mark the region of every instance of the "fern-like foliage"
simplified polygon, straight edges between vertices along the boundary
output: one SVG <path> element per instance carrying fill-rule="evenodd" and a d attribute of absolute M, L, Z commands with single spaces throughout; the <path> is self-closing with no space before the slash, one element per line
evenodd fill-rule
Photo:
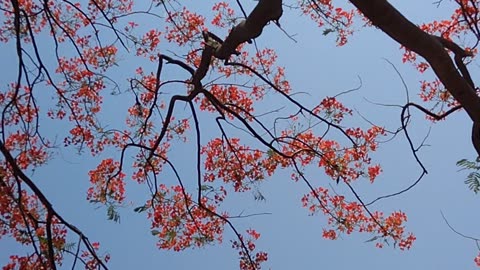
<path fill-rule="evenodd" d="M 109 204 L 108 208 L 107 209 L 107 214 L 108 220 L 113 220 L 115 222 L 119 223 L 120 221 L 120 215 L 118 211 L 117 210 L 117 206 L 113 204 Z"/>
<path fill-rule="evenodd" d="M 470 189 L 477 194 L 480 190 L 480 160 L 478 159 L 475 161 L 470 161 L 466 159 L 463 159 L 457 162 L 457 166 L 461 167 L 461 170 L 467 170 L 472 171 L 467 175 L 467 179 L 463 182 L 468 185 L 469 189 Z"/>
<path fill-rule="evenodd" d="M 63 245 L 63 250 L 68 252 L 72 252 L 74 251 L 76 246 L 77 246 L 77 243 L 71 242 L 67 242 L 69 243 L 65 243 L 64 247 Z"/>

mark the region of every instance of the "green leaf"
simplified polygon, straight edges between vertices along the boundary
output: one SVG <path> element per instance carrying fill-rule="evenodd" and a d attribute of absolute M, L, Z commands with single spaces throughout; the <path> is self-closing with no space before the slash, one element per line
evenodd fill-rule
<path fill-rule="evenodd" d="M 469 188 L 477 194 L 480 190 L 480 173 L 476 172 L 472 172 L 467 176 L 467 180 L 464 181 L 464 183 L 468 185 Z"/>
<path fill-rule="evenodd" d="M 470 161 L 466 159 L 461 159 L 455 164 L 460 167 L 461 167 L 461 170 L 469 170 L 474 172 L 470 172 L 467 176 L 467 179 L 463 182 L 468 185 L 468 188 L 474 192 L 476 194 L 480 192 L 480 163 L 478 160 L 472 161 Z"/>
<path fill-rule="evenodd" d="M 178 234 L 174 231 L 169 231 L 166 236 L 167 241 L 170 241 L 174 239 L 177 235 Z"/>
<path fill-rule="evenodd" d="M 112 220 L 119 223 L 120 221 L 120 216 L 118 212 L 117 213 L 116 208 L 112 203 L 107 209 L 107 214 L 108 220 Z"/>
<path fill-rule="evenodd" d="M 256 190 L 253 195 L 255 200 L 258 201 L 266 201 L 266 198 L 264 196 L 260 191 Z"/>
<path fill-rule="evenodd" d="M 69 242 L 71 243 L 65 243 L 63 247 L 63 250 L 72 252 L 76 246 L 77 244 L 73 242 Z"/>
<path fill-rule="evenodd" d="M 335 32 L 335 30 L 330 28 L 328 28 L 324 30 L 322 34 L 325 36 L 333 32 Z"/>
<path fill-rule="evenodd" d="M 467 159 L 462 159 L 458 161 L 457 161 L 456 165 L 462 167 L 464 167 L 464 163 L 465 164 L 469 162 Z"/>
<path fill-rule="evenodd" d="M 100 202 L 102 201 L 93 199 L 88 201 L 91 203 L 102 203 Z"/>
<path fill-rule="evenodd" d="M 379 236 L 376 236 L 372 237 L 372 238 L 365 241 L 367 244 L 367 242 L 371 242 L 375 241 L 380 238 Z"/>
<path fill-rule="evenodd" d="M 140 213 L 146 211 L 147 209 L 148 208 L 144 205 L 145 206 L 141 206 L 134 208 L 134 212 Z"/>
<path fill-rule="evenodd" d="M 201 185 L 201 191 L 208 191 L 213 190 L 213 187 L 209 185 Z"/>

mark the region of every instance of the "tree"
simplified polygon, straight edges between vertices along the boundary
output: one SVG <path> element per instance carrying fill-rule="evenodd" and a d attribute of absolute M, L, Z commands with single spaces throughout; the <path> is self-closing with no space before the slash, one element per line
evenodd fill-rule
<path fill-rule="evenodd" d="M 3 157 L 0 166 L 0 236 L 12 239 L 29 247 L 28 255 L 12 254 L 4 269 L 56 269 L 71 255 L 72 268 L 83 263 L 86 269 L 108 269 L 109 254 L 102 253 L 98 242 L 91 242 L 86 234 L 57 210 L 35 177 L 36 170 L 61 157 L 62 151 L 74 151 L 99 163 L 84 173 L 90 182 L 86 200 L 105 207 L 108 220 L 120 221 L 119 208 L 134 204 L 133 211 L 146 216 L 159 248 L 178 251 L 222 242 L 225 230 L 233 232 L 232 246 L 238 253 L 241 269 L 259 269 L 268 258 L 267 252 L 255 248 L 260 235 L 253 227 L 242 231 L 235 226 L 235 215 L 224 208 L 224 202 L 233 194 L 251 191 L 258 200 L 263 199 L 260 183 L 284 170 L 291 172 L 291 178 L 309 189 L 300 202 L 313 214 L 323 214 L 328 223 L 322 233 L 325 238 L 333 239 L 356 232 L 365 234 L 379 248 L 389 243 L 403 250 L 411 247 L 417 237 L 405 229 L 406 214 L 400 210 L 386 213 L 377 210 L 375 202 L 401 194 L 412 188 L 428 173 L 418 153 L 421 147 L 408 133 L 414 108 L 435 123 L 461 110 L 465 111 L 472 123 L 472 144 L 478 156 L 480 152 L 480 99 L 465 62 L 475 58 L 480 32 L 478 25 L 478 0 L 438 1 L 437 6 L 446 6 L 452 16 L 416 26 L 385 0 L 336 2 L 303 0 L 287 2 L 278 0 L 240 1 L 209 3 L 213 11 L 205 11 L 189 2 L 152 0 L 148 3 L 135 3 L 131 0 L 50 1 L 12 0 L 0 2 L 3 13 L 0 39 L 17 61 L 8 85 L 1 85 L 0 100 L 2 109 L 0 151 Z M 335 35 L 338 47 L 347 44 L 355 31 L 375 26 L 400 44 L 404 53 L 403 62 L 409 62 L 421 73 L 433 71 L 436 77 L 433 81 L 423 80 L 418 87 L 423 104 L 408 100 L 401 107 L 401 125 L 394 132 L 373 123 L 366 126 L 359 123 L 360 115 L 341 102 L 341 96 L 325 96 L 312 107 L 286 78 L 287 69 L 278 65 L 274 47 L 262 48 L 256 44 L 268 29 L 286 27 L 285 13 L 297 11 L 313 20 L 320 28 L 318 37 Z M 370 202 L 364 201 L 355 186 L 365 180 L 373 183 L 382 170 L 378 161 L 371 158 L 381 142 L 402 134 L 422 172 L 417 181 L 405 189 Z M 467 178 L 470 189 L 479 191 L 478 163 L 464 159 L 458 165 L 474 171 Z M 131 179 L 148 188 L 148 199 L 128 198 L 126 189 Z M 171 160 L 181 146 L 188 145 L 192 163 L 187 165 Z M 312 181 L 311 168 L 323 173 L 323 181 Z M 124 123 L 109 117 L 108 110 L 127 119 Z M 329 184 L 343 187 L 350 195 L 337 193 Z M 160 49 L 164 42 L 174 51 Z M 285 30 L 285 39 L 295 39 Z M 480 254 L 474 262 L 480 267 Z"/>

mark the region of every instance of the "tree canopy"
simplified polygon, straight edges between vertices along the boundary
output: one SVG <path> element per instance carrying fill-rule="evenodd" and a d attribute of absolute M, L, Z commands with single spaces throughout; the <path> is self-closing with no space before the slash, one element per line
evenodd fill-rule
<path fill-rule="evenodd" d="M 201 5 L 192 1 L 156 0 L 146 1 L 120 0 L 57 1 L 19 0 L 1 0 L 0 5 L 3 15 L 0 19 L 0 48 L 16 62 L 7 62 L 0 83 L 0 153 L 0 240 L 13 240 L 27 249 L 24 253 L 12 253 L 2 269 L 57 269 L 67 264 L 69 268 L 108 269 L 109 253 L 78 224 L 68 219 L 50 196 L 49 185 L 44 185 L 36 172 L 48 167 L 49 178 L 55 179 L 63 164 L 69 163 L 64 153 L 73 153 L 95 165 L 62 181 L 88 181 L 88 189 L 79 191 L 93 205 L 105 210 L 107 219 L 114 223 L 127 218 L 124 211 L 144 217 L 160 249 L 179 251 L 228 242 L 238 256 L 240 269 L 259 269 L 268 264 L 268 243 L 262 243 L 261 234 L 255 227 L 255 215 L 232 213 L 232 198 L 239 194 L 253 194 L 253 202 L 266 200 L 261 184 L 274 178 L 288 178 L 306 188 L 297 205 L 326 222 L 318 231 L 324 238 L 333 240 L 353 234 L 366 235 L 367 242 L 378 248 L 389 246 L 408 251 L 415 243 L 415 228 L 406 228 L 407 213 L 401 210 L 381 211 L 381 203 L 412 190 L 429 173 L 421 155 L 429 138 L 419 139 L 412 124 L 413 115 L 423 115 L 425 125 L 442 121 L 456 114 L 469 120 L 471 148 L 456 165 L 469 171 L 464 184 L 474 193 L 480 191 L 479 159 L 470 158 L 480 156 L 480 98 L 471 72 L 480 39 L 479 0 L 441 0 L 431 5 L 432 14 L 441 8 L 441 18 L 423 22 L 412 22 L 386 0 L 350 1 L 314 0 L 203 1 Z M 303 16 L 316 30 L 310 35 L 322 42 L 336 43 L 336 50 L 355 45 L 355 36 L 369 29 L 377 29 L 374 35 L 387 36 L 396 42 L 403 55 L 402 62 L 418 72 L 420 82 L 409 88 L 395 65 L 389 62 L 406 91 L 404 99 L 393 105 L 370 102 L 380 114 L 389 106 L 397 108 L 396 127 L 379 124 L 341 100 L 364 86 L 330 95 L 322 94 L 322 81 L 311 86 L 315 93 L 305 91 L 289 81 L 289 72 L 302 69 L 310 59 L 296 57 L 298 37 L 289 30 L 289 24 Z M 420 171 L 418 177 L 406 187 L 368 201 L 362 195 L 363 190 L 375 184 L 382 172 L 383 159 L 395 159 L 397 153 L 382 153 L 382 148 L 398 137 L 405 142 L 405 150 Z M 282 66 L 276 51 L 280 42 L 289 44 L 292 66 Z M 479 240 L 454 229 L 447 221 L 445 225 L 455 233 L 478 244 Z M 317 62 L 317 74 L 329 76 L 329 67 Z M 239 219 L 248 219 L 251 223 L 247 229 L 237 224 Z M 471 258 L 474 264 L 480 267 L 480 255 Z M 445 144 L 456 144 L 445 137 Z M 318 50 L 319 55 L 330 53 Z"/>

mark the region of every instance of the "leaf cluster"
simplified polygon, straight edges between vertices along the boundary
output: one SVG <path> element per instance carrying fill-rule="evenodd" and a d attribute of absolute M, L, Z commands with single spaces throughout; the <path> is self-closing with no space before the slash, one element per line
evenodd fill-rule
<path fill-rule="evenodd" d="M 460 167 L 462 168 L 459 170 L 466 170 L 473 171 L 468 174 L 466 179 L 464 182 L 473 192 L 477 194 L 480 190 L 480 160 L 478 159 L 474 161 L 470 161 L 466 159 L 462 159 L 455 164 Z"/>

